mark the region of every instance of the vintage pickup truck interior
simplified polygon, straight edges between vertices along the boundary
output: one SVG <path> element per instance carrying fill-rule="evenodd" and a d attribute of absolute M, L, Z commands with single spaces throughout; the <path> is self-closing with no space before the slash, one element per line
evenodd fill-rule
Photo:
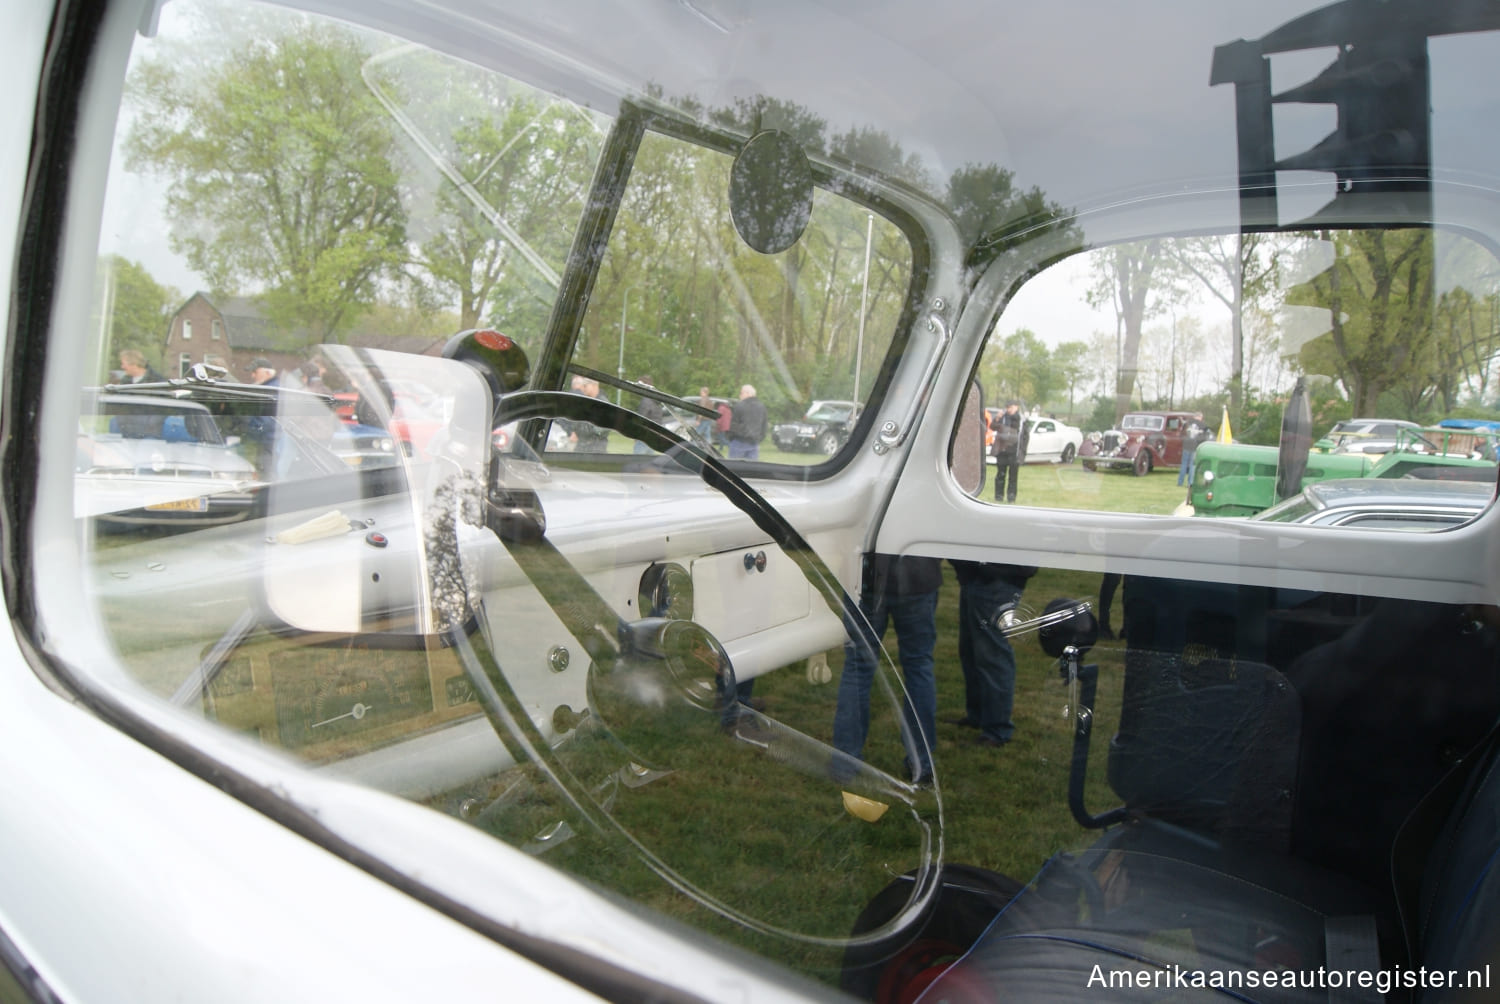
<path fill-rule="evenodd" d="M 4 168 L 11 291 L 0 410 L 7 651 L 0 659 L 1 787 L 0 985 L 39 1000 L 596 995 L 612 999 L 1130 1000 L 1482 1000 L 1499 960 L 1500 519 L 1488 504 L 1460 525 L 1419 533 L 1183 515 L 1175 452 L 1120 478 L 1086 440 L 1023 472 L 1013 504 L 991 492 L 983 408 L 1021 398 L 1050 424 L 1100 433 L 1132 414 L 1199 416 L 1265 445 L 1280 498 L 1301 490 L 1313 434 L 1331 413 L 1490 414 L 1500 333 L 1500 7 L 1410 0 L 1131 5 L 757 3 L 752 0 L 256 2 L 66 0 L 18 21 L 6 75 L 17 96 Z M 942 562 L 930 624 L 886 628 L 872 554 Z M 824 400 L 851 406 L 839 437 L 784 448 L 769 433 Z M 1009 692 L 1015 734 L 998 741 L 969 727 L 978 689 Z M 1012 570 L 1020 598 L 986 606 L 957 574 L 974 566 Z M 189 450 L 166 422 L 214 430 Z"/>

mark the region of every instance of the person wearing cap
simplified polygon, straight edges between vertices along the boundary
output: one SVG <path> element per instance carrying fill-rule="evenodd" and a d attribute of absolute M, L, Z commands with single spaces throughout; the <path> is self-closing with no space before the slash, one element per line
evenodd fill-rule
<path fill-rule="evenodd" d="M 1011 399 L 995 421 L 992 453 L 996 460 L 994 495 L 996 501 L 1016 502 L 1019 468 L 1025 456 L 1028 435 L 1028 431 L 1024 416 L 1020 414 L 1018 400 Z"/>
<path fill-rule="evenodd" d="M 251 377 L 251 382 L 258 385 L 269 386 L 275 386 L 279 384 L 279 375 L 277 370 L 269 360 L 263 357 L 256 357 L 248 367 Z"/>

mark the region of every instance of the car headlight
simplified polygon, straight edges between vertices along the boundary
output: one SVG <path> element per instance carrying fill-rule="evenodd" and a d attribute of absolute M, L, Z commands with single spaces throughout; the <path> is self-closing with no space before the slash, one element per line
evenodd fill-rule
<path fill-rule="evenodd" d="M 1213 470 L 1203 471 L 1202 478 L 1205 485 L 1211 485 L 1215 479 L 1215 476 Z"/>
<path fill-rule="evenodd" d="M 1085 437 L 1087 441 L 1097 446 L 1102 442 L 1103 438 L 1102 433 L 1096 431 L 1092 431 Z"/>
<path fill-rule="evenodd" d="M 381 437 L 376 443 L 377 448 L 383 452 L 392 452 L 394 449 L 394 441 L 389 437 Z"/>

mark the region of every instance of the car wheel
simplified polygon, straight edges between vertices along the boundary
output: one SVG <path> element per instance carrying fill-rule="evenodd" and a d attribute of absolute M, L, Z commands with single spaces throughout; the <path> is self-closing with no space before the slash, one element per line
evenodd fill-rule
<path fill-rule="evenodd" d="M 1145 476 L 1151 473 L 1153 468 L 1152 457 L 1150 451 L 1143 449 L 1135 458 L 1132 467 L 1133 475 L 1140 476 Z"/>
<path fill-rule="evenodd" d="M 1061 464 L 1071 464 L 1075 457 L 1075 447 L 1070 443 L 1064 445 L 1061 455 Z"/>
<path fill-rule="evenodd" d="M 830 430 L 824 432 L 818 437 L 817 444 L 819 451 L 826 456 L 831 456 L 838 452 L 841 445 L 838 435 L 834 432 Z"/>

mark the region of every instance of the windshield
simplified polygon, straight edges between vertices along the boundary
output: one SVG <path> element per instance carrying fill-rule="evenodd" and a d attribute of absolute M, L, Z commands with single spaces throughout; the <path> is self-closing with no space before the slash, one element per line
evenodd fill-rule
<path fill-rule="evenodd" d="M 1164 427 L 1165 420 L 1162 416 L 1142 415 L 1126 415 L 1121 422 L 1121 429 L 1126 430 L 1147 430 L 1152 431 L 1159 430 Z"/>
<path fill-rule="evenodd" d="M 823 404 L 809 411 L 805 417 L 812 421 L 847 421 L 852 413 L 852 405 L 839 405 Z"/>

